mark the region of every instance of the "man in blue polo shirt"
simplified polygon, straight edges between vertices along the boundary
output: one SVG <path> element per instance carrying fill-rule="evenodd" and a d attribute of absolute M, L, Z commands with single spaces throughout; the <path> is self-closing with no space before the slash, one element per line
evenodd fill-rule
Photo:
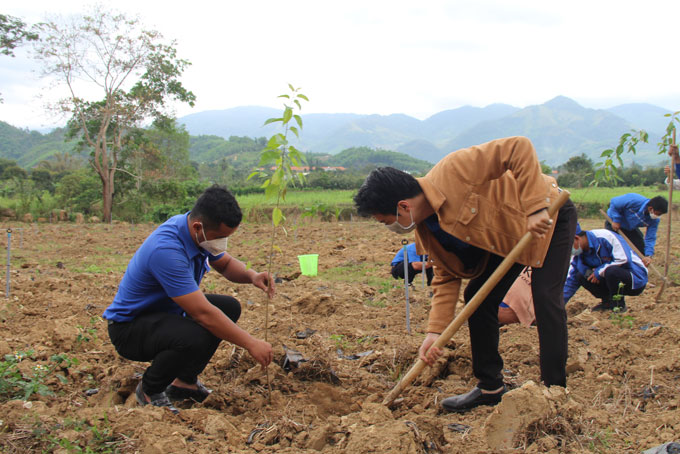
<path fill-rule="evenodd" d="M 214 185 L 203 193 L 189 213 L 172 217 L 153 232 L 144 242 L 131 259 L 112 304 L 102 314 L 108 321 L 109 336 L 118 353 L 129 360 L 151 362 L 136 389 L 136 398 L 140 405 L 152 404 L 178 412 L 169 400 L 190 399 L 202 402 L 211 392 L 197 378 L 213 356 L 221 340 L 225 340 L 245 348 L 264 368 L 272 361 L 272 348 L 269 343 L 255 338 L 236 324 L 241 312 L 241 305 L 234 297 L 223 295 L 206 295 L 198 288 L 203 276 L 211 267 L 232 282 L 252 284 L 273 296 L 274 284 L 266 272 L 257 272 L 246 267 L 244 263 L 226 253 L 227 238 L 237 230 L 242 218 L 240 207 L 234 197 L 226 188 Z"/>
<path fill-rule="evenodd" d="M 417 255 L 415 243 L 411 243 L 406 246 L 406 251 L 408 259 L 408 283 L 411 284 L 416 274 L 421 273 L 424 266 L 426 274 L 427 284 L 429 286 L 433 278 L 433 273 L 432 264 L 427 260 L 427 255 L 423 256 Z M 404 267 L 404 249 L 402 246 L 391 261 L 391 274 L 394 279 L 404 279 L 405 272 Z"/>

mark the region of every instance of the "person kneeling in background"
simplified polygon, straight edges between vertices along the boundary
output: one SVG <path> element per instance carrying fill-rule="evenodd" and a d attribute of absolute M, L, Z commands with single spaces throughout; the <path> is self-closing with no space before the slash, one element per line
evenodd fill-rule
<path fill-rule="evenodd" d="M 408 283 L 411 284 L 416 274 L 421 273 L 424 265 L 426 270 L 427 285 L 430 286 L 433 276 L 432 263 L 427 260 L 427 255 L 421 256 L 416 254 L 416 247 L 415 243 L 410 243 L 406 248 L 408 259 Z M 400 248 L 394 257 L 391 263 L 391 273 L 394 279 L 398 279 L 403 280 L 405 271 L 404 268 L 404 248 Z"/>
<path fill-rule="evenodd" d="M 593 307 L 592 311 L 617 310 L 622 312 L 626 310 L 626 305 L 623 295 L 635 296 L 642 293 L 648 283 L 648 272 L 642 260 L 617 233 L 604 229 L 597 229 L 589 231 L 583 231 L 577 226 L 572 253 L 573 255 L 564 288 L 564 297 L 565 305 L 579 287 L 583 286 L 594 296 L 602 299 L 601 303 Z"/>

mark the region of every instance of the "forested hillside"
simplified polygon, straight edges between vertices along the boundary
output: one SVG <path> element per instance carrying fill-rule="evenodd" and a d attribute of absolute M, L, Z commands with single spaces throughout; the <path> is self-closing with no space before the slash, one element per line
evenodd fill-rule
<path fill-rule="evenodd" d="M 21 129 L 12 126 L 7 123 L 0 121 L 0 157 L 16 161 L 19 166 L 26 167 L 32 167 L 42 160 L 47 159 L 51 156 L 61 153 L 69 152 L 74 148 L 74 143 L 70 142 L 65 142 L 65 129 L 61 128 L 55 130 L 47 134 L 41 134 L 40 132 Z"/>
<path fill-rule="evenodd" d="M 422 160 L 436 162 L 451 151 L 488 141 L 498 137 L 521 135 L 529 137 L 536 145 L 539 159 L 551 166 L 563 165 L 570 157 L 583 154 L 592 159 L 597 159 L 603 150 L 615 145 L 621 135 L 633 129 L 644 129 L 650 133 L 650 145 L 642 145 L 635 156 L 626 156 L 626 161 L 646 165 L 659 163 L 655 145 L 669 121 L 664 116 L 667 110 L 648 104 L 629 104 L 607 109 L 588 109 L 565 97 L 559 96 L 540 105 L 528 106 L 522 109 L 502 104 L 492 104 L 482 108 L 467 106 L 440 112 L 424 120 L 402 115 L 302 114 L 306 131 L 296 146 L 305 151 L 336 154 L 348 148 L 366 147 L 398 151 Z M 177 120 L 185 124 L 190 134 L 209 134 L 223 137 L 238 136 L 257 137 L 268 134 L 269 129 L 261 127 L 269 111 L 238 107 L 219 111 L 200 112 Z"/>

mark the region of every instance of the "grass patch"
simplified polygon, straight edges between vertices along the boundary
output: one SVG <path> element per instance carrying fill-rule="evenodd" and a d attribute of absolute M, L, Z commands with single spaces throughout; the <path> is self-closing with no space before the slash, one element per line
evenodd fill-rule
<path fill-rule="evenodd" d="M 350 205 L 353 203 L 352 198 L 355 192 L 352 190 L 317 190 L 319 191 L 293 190 L 291 188 L 286 194 L 286 202 L 281 206 L 310 206 L 322 204 L 331 205 Z M 266 198 L 264 194 L 246 194 L 238 197 L 238 203 L 242 209 L 250 209 L 256 207 L 276 205 L 276 201 Z"/>

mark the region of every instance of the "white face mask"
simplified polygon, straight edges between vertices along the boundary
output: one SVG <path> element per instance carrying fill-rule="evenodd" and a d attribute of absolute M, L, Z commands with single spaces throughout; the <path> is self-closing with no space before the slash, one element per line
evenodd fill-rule
<path fill-rule="evenodd" d="M 391 224 L 385 226 L 391 231 L 398 234 L 406 234 L 412 231 L 416 228 L 416 224 L 413 219 L 411 211 L 409 211 L 411 218 L 411 223 L 405 227 L 399 224 L 398 219 L 399 215 L 397 206 L 397 212 L 395 220 L 396 221 Z"/>
<path fill-rule="evenodd" d="M 581 254 L 583 251 L 584 250 L 580 247 L 577 249 L 576 249 L 572 247 L 572 252 L 570 253 L 574 256 L 577 256 Z"/>
<path fill-rule="evenodd" d="M 649 212 L 651 219 L 655 220 L 660 219 L 661 216 L 657 215 L 652 211 Z"/>
<path fill-rule="evenodd" d="M 226 251 L 228 243 L 228 237 L 214 239 L 212 240 L 207 240 L 203 227 L 202 232 L 205 241 L 199 242 L 199 247 L 200 247 L 208 252 L 212 255 L 216 256 Z M 198 236 L 196 233 L 196 238 L 198 242 Z"/>

